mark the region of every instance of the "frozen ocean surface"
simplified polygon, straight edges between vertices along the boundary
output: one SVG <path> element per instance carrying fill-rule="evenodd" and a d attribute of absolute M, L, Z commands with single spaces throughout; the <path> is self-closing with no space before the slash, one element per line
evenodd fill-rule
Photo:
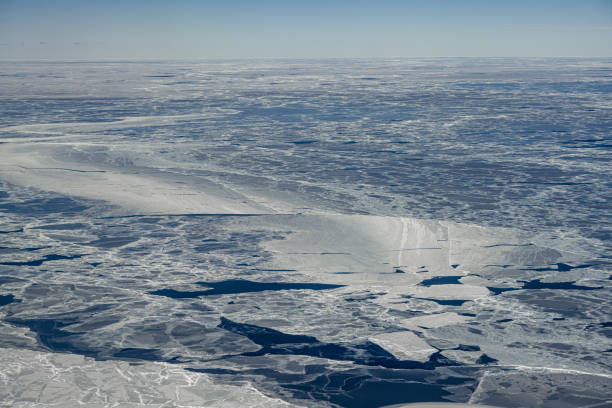
<path fill-rule="evenodd" d="M 340 59 L 164 62 L 1 62 L 0 74 L 0 405 L 20 407 L 86 406 L 91 407 L 372 407 L 385 406 L 604 407 L 612 407 L 612 163 L 612 59 Z"/>

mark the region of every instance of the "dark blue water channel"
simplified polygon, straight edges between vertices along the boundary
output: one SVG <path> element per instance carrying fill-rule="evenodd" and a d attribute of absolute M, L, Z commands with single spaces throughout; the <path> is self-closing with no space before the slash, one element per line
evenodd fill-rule
<path fill-rule="evenodd" d="M 163 289 L 150 292 L 151 294 L 173 298 L 194 298 L 202 296 L 206 296 L 234 294 L 269 291 L 296 290 L 325 290 L 334 289 L 344 286 L 340 285 L 315 283 L 268 282 L 259 282 L 235 279 L 215 282 L 196 282 L 196 284 L 208 287 L 212 289 L 196 291 L 182 291 L 171 289 Z"/>

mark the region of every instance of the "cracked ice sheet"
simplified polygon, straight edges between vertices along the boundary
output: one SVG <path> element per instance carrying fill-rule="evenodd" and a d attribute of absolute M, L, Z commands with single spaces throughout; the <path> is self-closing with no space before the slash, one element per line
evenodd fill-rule
<path fill-rule="evenodd" d="M 20 277 L 1 286 L 4 293 L 21 300 L 2 307 L 16 319 L 78 319 L 65 330 L 88 330 L 70 338 L 78 352 L 113 352 L 123 347 L 159 348 L 161 356 L 215 357 L 258 350 L 246 337 L 217 328 L 221 314 L 235 321 L 341 344 L 401 330 L 403 319 L 440 312 L 470 313 L 468 322 L 420 330 L 426 341 L 462 363 L 473 364 L 482 353 L 452 349 L 459 343 L 476 346 L 509 367 L 518 363 L 573 367 L 587 373 L 610 372 L 606 346 L 610 291 L 545 290 L 508 292 L 498 295 L 476 293 L 463 306 L 447 306 L 414 296 L 418 290 L 449 293 L 461 287 L 517 287 L 532 279 L 603 286 L 609 281 L 605 265 L 562 271 L 555 264 L 562 261 L 575 266 L 604 255 L 609 203 L 609 117 L 606 86 L 609 62 L 577 61 L 476 61 L 421 61 L 310 63 L 281 62 L 135 65 L 109 64 L 3 64 L 3 123 L 56 134 L 53 144 L 34 146 L 45 136 L 14 128 L 3 132 L 3 164 L 14 158 L 23 184 L 90 198 L 101 187 L 110 201 L 129 208 L 120 213 L 206 211 L 205 193 L 251 209 L 254 202 L 282 213 L 314 213 L 321 218 L 297 215 L 245 220 L 162 218 L 105 219 L 109 206 L 94 206 L 80 214 L 66 197 L 51 197 L 74 211 L 49 212 L 49 193 L 33 189 L 13 201 L 20 188 L 9 185 L 2 226 L 2 262 L 38 262 L 47 256 L 83 254 L 82 258 L 53 260 L 38 266 L 3 265 L 3 278 Z M 314 395 L 323 389 L 316 384 L 389 376 L 391 370 L 336 368 L 323 359 L 284 357 L 234 357 L 219 361 L 214 368 L 233 369 L 227 376 L 254 379 L 265 377 L 256 385 L 262 389 L 291 373 Z M 200 290 L 196 282 L 240 278 L 273 282 L 329 281 L 348 285 L 333 291 L 241 294 L 178 300 L 148 294 L 155 289 Z M 28 329 L 5 322 L 1 331 L 4 345 L 26 349 L 41 348 L 40 340 Z M 68 221 L 80 221 L 85 227 L 59 234 L 34 227 Z M 232 114 L 210 120 L 196 114 L 209 105 L 228 107 Z M 429 278 L 461 276 L 460 285 L 414 286 Z M 172 69 L 184 84 L 170 84 L 175 80 L 147 76 Z M 105 249 L 102 243 L 124 236 L 137 241 Z M 22 218 L 9 211 L 34 206 L 37 211 Z M 197 203 L 175 197 L 177 193 L 196 194 Z M 454 399 L 467 402 L 470 383 Z M 524 231 L 506 231 L 480 225 L 503 225 Z M 95 179 L 110 172 L 113 186 Z M 66 78 L 47 75 L 54 70 L 71 72 Z M 90 311 L 101 302 L 112 304 L 108 310 Z M 340 213 L 370 215 L 341 220 Z M 521 383 L 523 393 L 542 390 Z M 38 157 L 42 162 L 27 164 L 28 155 Z M 72 98 L 56 98 L 61 88 Z M 143 120 L 130 123 L 125 118 L 138 116 Z M 483 394 L 507 389 L 493 386 Z M 426 221 L 416 217 L 459 221 Z M 27 139 L 32 146 L 17 145 Z"/>
<path fill-rule="evenodd" d="M 446 313 L 432 314 L 406 319 L 401 322 L 401 325 L 407 328 L 418 330 L 422 328 L 433 328 L 456 324 L 470 320 L 471 320 L 471 317 L 462 315 L 452 312 L 444 312 Z"/>
<path fill-rule="evenodd" d="M 225 385 L 213 383 L 206 374 L 185 371 L 182 367 L 160 363 L 133 364 L 119 361 L 99 361 L 76 355 L 39 352 L 20 349 L 0 348 L 0 357 L 3 367 L 0 377 L 0 397 L 3 403 L 15 407 L 61 407 L 74 406 L 101 407 L 119 406 L 124 407 L 159 407 L 163 406 L 190 407 L 208 407 L 231 408 L 238 406 L 261 407 L 286 407 L 295 406 L 281 400 L 267 397 L 248 384 L 240 385 Z"/>
<path fill-rule="evenodd" d="M 488 405 L 476 404 L 449 403 L 414 403 L 412 404 L 404 404 L 390 405 L 382 408 L 496 408 Z"/>
<path fill-rule="evenodd" d="M 571 408 L 601 408 L 608 407 L 612 403 L 610 396 L 612 389 L 612 375 L 596 375 L 569 369 L 551 369 L 544 367 L 537 368 L 529 367 L 518 367 L 516 371 L 494 371 L 484 375 L 469 402 L 476 404 L 489 404 L 499 407 L 514 407 Z"/>

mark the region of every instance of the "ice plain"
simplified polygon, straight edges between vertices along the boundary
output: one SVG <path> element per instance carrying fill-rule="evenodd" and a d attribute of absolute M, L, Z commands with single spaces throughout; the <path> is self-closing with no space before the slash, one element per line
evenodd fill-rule
<path fill-rule="evenodd" d="M 0 142 L 0 343 L 3 367 L 0 371 L 0 402 L 12 406 L 157 406 L 324 406 L 369 407 L 409 403 L 465 403 L 495 406 L 603 407 L 611 403 L 610 313 L 611 82 L 612 61 L 599 59 L 399 59 L 377 60 L 54 63 L 2 63 Z"/>

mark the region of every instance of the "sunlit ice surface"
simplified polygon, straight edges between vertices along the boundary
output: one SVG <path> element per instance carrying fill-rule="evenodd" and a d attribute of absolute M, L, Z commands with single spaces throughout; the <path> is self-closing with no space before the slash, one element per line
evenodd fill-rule
<path fill-rule="evenodd" d="M 612 401 L 610 220 L 611 200 L 612 59 L 436 59 L 338 60 L 0 63 L 0 403 L 8 406 L 35 407 L 69 406 L 346 407 L 410 406 L 607 407 Z"/>

